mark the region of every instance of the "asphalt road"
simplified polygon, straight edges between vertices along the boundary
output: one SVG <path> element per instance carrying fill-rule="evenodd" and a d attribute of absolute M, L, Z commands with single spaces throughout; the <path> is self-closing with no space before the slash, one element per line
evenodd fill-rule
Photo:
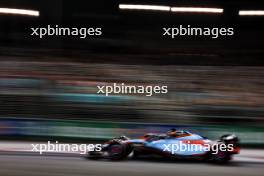
<path fill-rule="evenodd" d="M 226 165 L 217 165 L 206 163 L 182 162 L 170 162 L 155 160 L 140 161 L 131 159 L 116 162 L 100 160 L 101 161 L 91 161 L 80 157 L 48 156 L 43 156 L 35 155 L 37 156 L 19 155 L 9 155 L 5 154 L 0 156 L 0 175 L 3 176 L 107 176 L 105 175 L 114 176 L 126 176 L 130 175 L 137 176 L 146 176 L 150 175 L 161 176 L 169 176 L 167 175 L 175 176 L 175 175 L 192 176 L 262 176 L 264 172 L 263 163 L 233 161 Z"/>

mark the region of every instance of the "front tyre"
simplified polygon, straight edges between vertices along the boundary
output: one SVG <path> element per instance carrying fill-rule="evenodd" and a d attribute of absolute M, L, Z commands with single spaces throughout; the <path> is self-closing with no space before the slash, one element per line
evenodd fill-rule
<path fill-rule="evenodd" d="M 110 146 L 109 145 L 108 151 L 109 159 L 114 160 L 121 160 L 127 157 L 126 151 L 126 147 L 124 145 L 120 144 L 114 144 Z"/>

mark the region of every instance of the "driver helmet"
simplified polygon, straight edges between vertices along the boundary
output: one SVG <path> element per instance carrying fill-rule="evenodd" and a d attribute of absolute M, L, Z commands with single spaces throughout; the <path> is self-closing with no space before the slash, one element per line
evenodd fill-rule
<path fill-rule="evenodd" d="M 176 137 L 177 135 L 177 130 L 175 128 L 171 128 L 173 129 L 170 129 L 167 133 L 168 136 L 172 137 Z"/>

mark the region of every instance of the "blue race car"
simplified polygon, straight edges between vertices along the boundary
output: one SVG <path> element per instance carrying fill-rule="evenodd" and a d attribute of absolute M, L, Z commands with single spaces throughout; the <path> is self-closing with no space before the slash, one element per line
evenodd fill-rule
<path fill-rule="evenodd" d="M 87 154 L 87 158 L 92 159 L 97 159 L 102 158 L 114 160 L 119 160 L 124 159 L 131 155 L 135 158 L 139 158 L 142 156 L 158 156 L 170 158 L 183 159 L 192 159 L 205 161 L 220 162 L 218 163 L 226 162 L 232 159 L 232 154 L 238 154 L 240 150 L 239 143 L 239 139 L 234 135 L 223 135 L 219 140 L 215 141 L 210 140 L 202 136 L 186 131 L 171 129 L 165 134 L 157 134 L 149 133 L 137 139 L 130 139 L 125 136 L 121 136 L 113 139 L 109 141 L 102 145 L 102 150 L 98 152 L 99 151 L 92 151 Z"/>

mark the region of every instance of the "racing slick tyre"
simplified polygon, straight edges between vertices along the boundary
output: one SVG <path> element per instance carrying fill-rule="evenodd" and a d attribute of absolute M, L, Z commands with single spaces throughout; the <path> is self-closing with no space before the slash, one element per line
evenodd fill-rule
<path fill-rule="evenodd" d="M 121 144 L 114 144 L 110 146 L 109 145 L 108 151 L 109 159 L 114 160 L 120 160 L 125 159 L 128 155 L 126 151 L 126 146 Z"/>
<path fill-rule="evenodd" d="M 210 161 L 217 164 L 224 164 L 228 162 L 230 159 L 231 161 L 231 156 L 229 152 L 223 151 L 219 151 L 219 152 L 215 154 L 211 154 Z"/>
<path fill-rule="evenodd" d="M 230 134 L 225 134 L 227 135 L 223 135 L 220 137 L 220 141 L 221 141 L 227 144 L 233 144 L 235 146 L 239 146 L 239 138 L 237 136 Z"/>

